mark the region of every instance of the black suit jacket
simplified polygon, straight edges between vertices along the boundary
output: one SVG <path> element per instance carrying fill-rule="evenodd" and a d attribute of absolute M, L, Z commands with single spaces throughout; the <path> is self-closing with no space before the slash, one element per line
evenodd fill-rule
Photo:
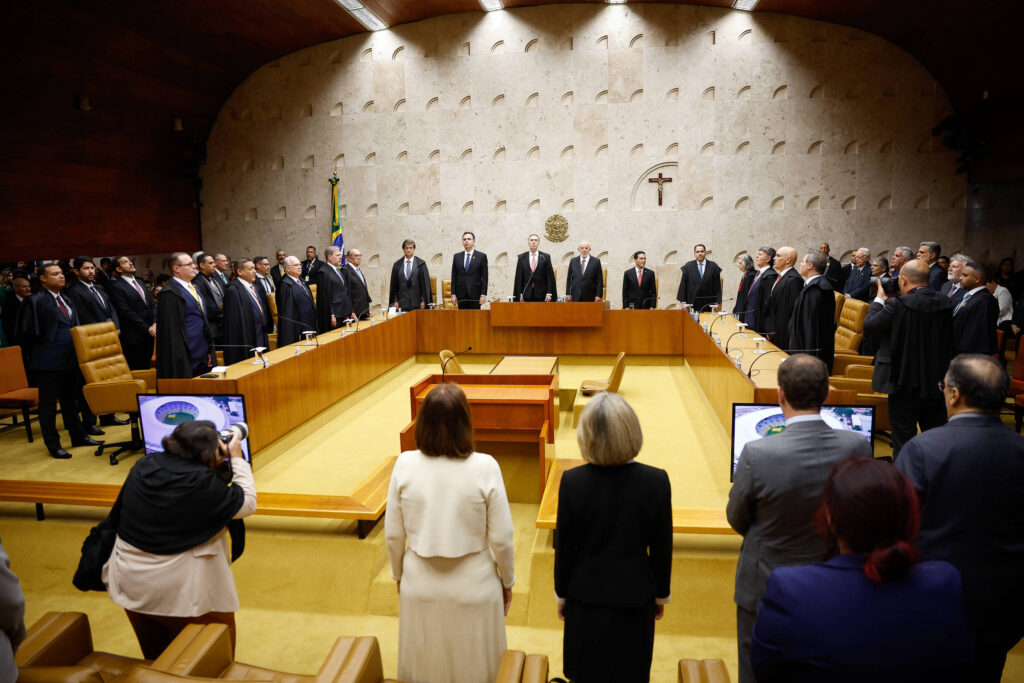
<path fill-rule="evenodd" d="M 351 316 L 353 308 L 344 271 L 335 268 L 329 264 L 325 264 L 315 276 L 317 288 L 317 330 L 322 333 L 333 329 L 331 319 L 334 315 L 336 326 L 342 325 L 343 321 Z"/>
<path fill-rule="evenodd" d="M 302 262 L 301 278 L 308 283 L 312 282 L 314 277 L 319 270 L 324 266 L 324 262 L 316 258 L 311 261 L 307 260 Z"/>
<path fill-rule="evenodd" d="M 755 330 L 763 334 L 772 330 L 769 326 L 770 320 L 769 302 L 771 290 L 779 274 L 770 265 L 751 286 L 753 293 L 748 295 L 749 307 L 754 309 L 747 319 L 748 324 Z M 754 317 L 751 324 L 750 315 Z"/>
<path fill-rule="evenodd" d="M 530 272 L 530 251 L 522 253 L 518 256 L 514 278 L 513 295 L 514 301 L 541 302 L 545 301 L 546 296 L 550 295 L 552 301 L 557 300 L 557 287 L 550 255 L 544 252 L 538 251 L 537 258 L 536 271 Z"/>
<path fill-rule="evenodd" d="M 843 287 L 845 283 L 843 267 L 839 261 L 833 257 L 829 256 L 825 270 L 824 277 L 828 279 L 835 291 L 843 291 Z"/>
<path fill-rule="evenodd" d="M 271 267 L 270 276 L 273 281 L 276 294 L 276 288 L 278 288 L 282 279 L 285 275 L 284 268 L 281 264 L 275 264 Z"/>
<path fill-rule="evenodd" d="M 360 277 L 361 271 L 357 272 L 350 262 L 343 268 L 348 288 L 348 294 L 352 305 L 353 311 L 359 319 L 365 319 L 369 317 L 369 311 L 372 300 L 368 292 L 367 286 Z"/>
<path fill-rule="evenodd" d="M 79 324 L 90 324 L 111 321 L 118 327 L 120 326 L 117 312 L 105 290 L 100 285 L 94 285 L 95 296 L 87 286 L 80 281 L 64 289 L 63 293 L 73 302 L 79 319 Z"/>
<path fill-rule="evenodd" d="M 1008 643 L 1007 649 L 1024 635 L 1024 623 L 1020 611 L 1024 604 L 1024 584 L 1021 580 L 1024 557 L 1024 507 L 1020 504 L 1021 484 L 1024 480 L 1024 438 L 1003 424 L 998 415 L 962 416 L 918 435 L 904 445 L 895 465 L 913 481 L 921 502 L 921 524 L 916 544 L 927 560 L 947 560 L 960 571 L 963 580 L 964 598 L 969 620 L 988 635 Z"/>
<path fill-rule="evenodd" d="M 211 335 L 215 339 L 220 339 L 222 335 L 224 315 L 223 307 L 224 297 L 224 287 L 216 274 L 209 277 L 198 273 L 192 283 L 202 298 Z"/>
<path fill-rule="evenodd" d="M 670 483 L 666 471 L 636 462 L 618 466 L 601 466 L 587 464 L 565 472 L 560 483 L 557 519 L 558 544 L 555 553 L 555 590 L 558 597 L 614 607 L 637 607 L 669 596 L 672 552 L 672 512 Z"/>
<path fill-rule="evenodd" d="M 293 343 L 301 339 L 303 330 L 316 330 L 316 311 L 312 298 L 312 294 L 305 282 L 296 283 L 291 277 L 284 277 L 276 293 L 276 300 L 278 312 L 278 347 Z"/>
<path fill-rule="evenodd" d="M 704 277 L 701 278 L 697 261 L 693 260 L 681 267 L 682 275 L 676 297 L 678 301 L 689 303 L 699 310 L 706 307 L 710 304 L 718 304 L 722 303 L 721 269 L 715 262 L 705 259 Z"/>
<path fill-rule="evenodd" d="M 18 312 L 22 302 L 19 302 L 16 295 L 11 291 L 7 295 L 4 301 L 2 313 L 0 311 L 0 321 L 9 346 L 19 345 L 16 325 Z"/>
<path fill-rule="evenodd" d="M 248 349 L 260 346 L 268 348 L 268 330 L 266 314 L 269 310 L 262 288 L 253 285 L 257 297 L 263 297 L 258 306 L 241 278 L 230 281 L 225 290 L 223 316 L 224 323 L 223 334 L 223 352 L 225 365 L 230 365 L 247 359 L 255 355 Z"/>
<path fill-rule="evenodd" d="M 953 289 L 954 283 L 948 280 L 939 288 L 939 293 L 951 300 L 954 304 L 958 304 L 963 298 L 966 292 L 962 287 L 958 287 L 956 291 L 951 295 L 950 294 L 951 290 Z"/>
<path fill-rule="evenodd" d="M 112 280 L 108 291 L 112 302 L 117 311 L 120 324 L 122 344 L 131 344 L 141 342 L 152 343 L 148 331 L 150 326 L 156 322 L 156 303 L 148 289 L 137 279 L 145 296 L 145 302 L 141 299 L 136 289 L 127 283 L 124 279 L 120 277 Z"/>
<path fill-rule="evenodd" d="M 586 272 L 582 273 L 581 256 L 576 256 L 570 260 L 567 277 L 566 288 L 566 295 L 571 296 L 573 302 L 593 302 L 598 297 L 603 297 L 604 283 L 601 261 L 596 257 L 589 255 Z"/>
<path fill-rule="evenodd" d="M 62 314 L 52 294 L 42 288 L 23 301 L 18 313 L 17 334 L 19 342 L 22 346 L 24 356 L 28 359 L 28 369 L 40 371 L 77 371 L 78 364 L 70 332 L 71 328 L 79 324 L 73 303 L 66 296 L 62 295 L 62 300 L 69 310 L 70 320 Z"/>
<path fill-rule="evenodd" d="M 835 292 L 827 278 L 823 276 L 815 279 L 804 286 L 797 297 L 790 320 L 789 333 L 789 348 L 793 350 L 808 349 L 820 349 L 812 354 L 825 362 L 831 375 L 834 359 L 835 337 Z"/>
<path fill-rule="evenodd" d="M 405 260 L 404 256 L 393 263 L 389 290 L 388 303 L 391 307 L 397 303 L 398 308 L 404 311 L 419 309 L 422 304 L 425 309 L 432 301 L 429 271 L 424 260 L 418 257 L 413 256 L 410 277 L 405 279 Z"/>
<path fill-rule="evenodd" d="M 636 267 L 632 267 L 624 272 L 622 291 L 622 309 L 628 309 L 631 303 L 637 309 L 655 309 L 657 305 L 657 292 L 656 279 L 654 271 L 645 267 L 638 283 Z"/>
<path fill-rule="evenodd" d="M 855 298 L 864 301 L 869 301 L 872 295 L 871 284 L 871 272 L 869 264 L 864 264 L 861 268 L 851 267 L 850 271 L 843 290 L 844 294 L 849 294 L 851 298 Z"/>
<path fill-rule="evenodd" d="M 933 290 L 938 291 L 941 289 L 942 284 L 948 280 L 948 274 L 936 263 L 930 264 L 929 271 L 929 285 Z"/>
<path fill-rule="evenodd" d="M 804 281 L 795 268 L 790 268 L 769 288 L 767 329 L 760 332 L 770 335 L 771 342 L 781 349 L 787 349 L 791 348 L 789 340 L 789 325 L 796 301 L 804 285 Z"/>
<path fill-rule="evenodd" d="M 465 267 L 465 251 L 456 253 L 453 258 L 451 273 L 451 292 L 459 302 L 477 302 L 481 296 L 486 296 L 488 287 L 488 267 L 487 254 L 474 250 L 468 271 Z"/>
<path fill-rule="evenodd" d="M 999 308 L 997 300 L 987 289 L 983 288 L 969 296 L 965 296 L 954 310 L 953 323 L 955 350 L 954 355 L 965 353 L 978 353 L 988 356 L 999 352 L 996 333 Z"/>

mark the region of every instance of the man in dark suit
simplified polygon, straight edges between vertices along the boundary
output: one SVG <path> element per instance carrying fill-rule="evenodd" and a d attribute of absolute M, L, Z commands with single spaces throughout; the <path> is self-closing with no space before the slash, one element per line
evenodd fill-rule
<path fill-rule="evenodd" d="M 409 311 L 417 309 L 426 309 L 432 300 L 429 271 L 424 260 L 415 256 L 416 243 L 411 239 L 405 239 L 402 245 L 404 256 L 396 261 L 393 265 L 390 283 L 388 300 L 394 308 L 404 311 Z"/>
<path fill-rule="evenodd" d="M 953 359 L 945 375 L 942 392 L 949 422 L 908 440 L 896 465 L 913 481 L 921 503 L 921 524 L 916 544 L 927 560 L 947 560 L 961 572 L 966 613 L 975 635 L 975 659 L 972 669 L 961 679 L 983 683 L 999 683 L 1007 653 L 1024 635 L 1024 583 L 1020 580 L 1024 559 L 1024 509 L 1019 502 L 1024 494 L 1024 439 L 1002 423 L 1000 415 L 1009 380 L 999 363 L 987 356 L 963 355 Z"/>
<path fill-rule="evenodd" d="M 768 316 L 765 325 L 766 329 L 761 331 L 780 349 L 791 349 L 789 341 L 789 326 L 796 300 L 804 286 L 804 280 L 795 269 L 797 254 L 795 248 L 786 246 L 779 249 L 774 260 L 775 269 L 779 274 L 768 293 Z"/>
<path fill-rule="evenodd" d="M 202 296 L 192 282 L 197 278 L 197 265 L 189 253 L 177 252 L 171 255 L 171 270 L 173 277 L 160 291 L 157 312 L 156 363 L 158 379 L 177 379 L 190 378 L 209 372 L 214 362 L 212 341 Z"/>
<path fill-rule="evenodd" d="M 823 241 L 818 249 L 824 254 L 827 259 L 827 264 L 824 272 L 824 276 L 830 283 L 834 291 L 842 291 L 844 285 L 842 264 L 836 259 L 830 256 L 830 246 L 827 241 Z"/>
<path fill-rule="evenodd" d="M 262 288 L 265 293 L 272 294 L 276 292 L 277 284 L 271 276 L 271 268 L 269 263 L 269 259 L 265 256 L 258 256 L 253 259 L 256 272 L 256 281 Z"/>
<path fill-rule="evenodd" d="M 351 247 L 347 252 L 347 264 L 343 269 L 354 316 L 361 320 L 369 319 L 372 300 L 369 294 L 367 282 L 360 268 L 362 257 L 360 250 Z"/>
<path fill-rule="evenodd" d="M 782 433 L 748 442 L 743 448 L 737 464 L 727 506 L 727 517 L 730 524 L 743 538 L 737 567 L 734 598 L 737 606 L 737 631 L 740 683 L 752 683 L 754 679 L 750 663 L 751 636 L 760 600 L 764 593 L 769 575 L 776 567 L 808 564 L 822 560 L 830 549 L 828 542 L 815 532 L 814 521 L 828 475 L 834 464 L 852 456 L 873 457 L 869 440 L 855 433 L 830 428 L 821 418 L 820 410 L 829 392 L 828 371 L 824 363 L 813 356 L 798 354 L 784 360 L 778 370 L 778 400 L 787 423 Z"/>
<path fill-rule="evenodd" d="M 223 310 L 224 288 L 218 275 L 214 257 L 210 254 L 202 253 L 196 259 L 199 271 L 192 283 L 200 294 L 202 298 L 210 332 L 214 346 L 218 349 L 223 343 L 223 326 L 224 314 Z"/>
<path fill-rule="evenodd" d="M 903 265 L 914 258 L 914 252 L 907 246 L 899 246 L 893 250 L 890 261 L 891 265 L 889 275 L 894 278 L 898 278 L 900 270 Z"/>
<path fill-rule="evenodd" d="M 214 258 L 215 277 L 220 283 L 223 288 L 227 286 L 230 280 L 230 266 L 228 258 L 224 253 L 217 253 Z"/>
<path fill-rule="evenodd" d="M 604 287 L 604 278 L 601 263 L 598 258 L 590 256 L 591 248 L 589 241 L 583 240 L 578 245 L 578 251 L 580 255 L 571 259 L 569 264 L 566 285 L 566 293 L 565 302 L 602 302 Z"/>
<path fill-rule="evenodd" d="M 316 331 L 316 312 L 311 290 L 301 278 L 301 264 L 296 256 L 287 256 L 284 260 L 286 275 L 281 281 L 276 293 L 276 301 L 278 312 L 278 347 L 293 343 L 301 339 L 303 331 Z"/>
<path fill-rule="evenodd" d="M 939 243 L 932 241 L 921 242 L 916 255 L 918 259 L 925 261 L 929 267 L 929 285 L 934 291 L 939 291 L 943 283 L 947 280 L 947 273 L 939 266 L 938 262 L 941 252 L 941 247 Z"/>
<path fill-rule="evenodd" d="M 120 339 L 124 355 L 130 369 L 137 370 L 147 369 L 151 367 L 156 331 L 156 303 L 147 288 L 135 278 L 136 268 L 134 263 L 128 256 L 119 256 L 116 260 L 116 270 L 118 277 L 111 281 L 108 291 L 112 303 L 117 312 L 121 330 Z"/>
<path fill-rule="evenodd" d="M 690 303 L 695 309 L 701 310 L 722 302 L 721 268 L 715 263 L 706 259 L 706 246 L 698 243 L 694 248 L 695 259 L 681 267 L 682 275 L 676 298 L 681 302 Z"/>
<path fill-rule="evenodd" d="M 622 309 L 655 309 L 657 305 L 657 289 L 655 273 L 646 267 L 646 252 L 638 251 L 633 254 L 634 267 L 625 271 L 623 279 L 622 294 Z"/>
<path fill-rule="evenodd" d="M 871 286 L 870 251 L 863 247 L 851 252 L 851 267 L 844 286 L 843 292 L 846 299 L 854 298 L 863 301 L 870 300 Z"/>
<path fill-rule="evenodd" d="M 281 280 L 286 274 L 284 265 L 284 261 L 287 255 L 284 250 L 277 250 L 275 256 L 277 263 L 271 270 L 270 274 L 274 284 L 275 288 L 279 286 Z"/>
<path fill-rule="evenodd" d="M 900 297 L 886 295 L 879 280 L 876 284 L 876 296 L 869 308 L 864 324 L 864 333 L 878 337 L 880 346 L 875 358 L 872 387 L 877 392 L 887 394 L 892 434 L 893 458 L 897 458 L 903 445 L 917 433 L 918 424 L 923 432 L 946 422 L 945 411 L 941 393 L 937 385 L 953 355 L 953 334 L 952 303 L 929 286 L 929 266 L 924 260 L 916 259 L 903 265 L 899 278 Z"/>
<path fill-rule="evenodd" d="M 353 317 L 353 309 L 350 297 L 346 278 L 342 269 L 342 253 L 339 246 L 327 246 L 325 252 L 326 264 L 320 268 L 315 278 L 317 287 L 317 331 L 321 333 L 329 331 L 337 327 Z"/>
<path fill-rule="evenodd" d="M 114 262 L 108 257 L 102 257 L 96 275 L 96 284 L 106 289 L 109 287 L 113 279 L 112 275 L 114 272 Z"/>
<path fill-rule="evenodd" d="M 238 259 L 235 264 L 237 277 L 225 287 L 223 315 L 224 327 L 223 343 L 224 364 L 229 365 L 243 361 L 253 356 L 250 349 L 258 347 L 269 348 L 268 335 L 272 328 L 272 318 L 263 290 L 256 285 L 256 273 L 253 261 L 246 259 Z"/>
<path fill-rule="evenodd" d="M 19 309 L 23 302 L 31 296 L 31 286 L 27 277 L 17 276 L 12 279 L 13 292 L 8 294 L 4 302 L 2 313 L 0 319 L 7 342 L 9 346 L 19 345 L 16 323 Z"/>
<path fill-rule="evenodd" d="M 59 399 L 65 429 L 69 432 L 72 447 L 100 445 L 87 434 L 78 416 L 80 404 L 84 403 L 81 391 L 81 377 L 70 329 L 79 323 L 71 301 L 60 293 L 65 284 L 65 276 L 57 264 L 43 266 L 39 276 L 42 288 L 24 301 L 20 307 L 17 323 L 18 339 L 24 346 L 28 361 L 29 376 L 39 392 L 39 423 L 44 443 L 50 455 L 58 460 L 72 457 L 62 446 L 56 424 L 57 403 Z"/>
<path fill-rule="evenodd" d="M 768 316 L 768 301 L 771 289 L 779 274 L 772 266 L 776 252 L 773 247 L 766 246 L 760 248 L 755 254 L 754 263 L 758 273 L 751 285 L 748 295 L 748 306 L 743 315 L 744 322 L 752 329 L 760 332 L 765 330 Z"/>
<path fill-rule="evenodd" d="M 557 300 L 557 287 L 553 268 L 549 254 L 539 251 L 540 237 L 532 233 L 528 238 L 528 251 L 520 254 L 517 259 L 513 290 L 513 300 L 523 302 L 548 302 Z"/>
<path fill-rule="evenodd" d="M 460 309 L 479 309 L 486 301 L 488 282 L 488 264 L 486 254 L 475 250 L 475 234 L 467 231 L 462 236 L 464 251 L 454 255 L 451 272 L 451 303 L 455 305 Z"/>
<path fill-rule="evenodd" d="M 959 304 L 963 298 L 965 291 L 961 284 L 961 279 L 963 267 L 966 262 L 974 260 L 962 254 L 953 254 L 949 260 L 949 266 L 946 272 L 947 276 L 947 280 L 942 285 L 939 290 L 940 293 L 950 299 L 955 304 Z"/>
<path fill-rule="evenodd" d="M 316 248 L 311 245 L 306 248 L 306 259 L 302 264 L 302 272 L 301 277 L 307 284 L 312 282 L 315 275 L 319 268 L 323 266 L 323 262 L 317 258 Z"/>
<path fill-rule="evenodd" d="M 999 313 L 999 303 L 985 286 L 988 280 L 987 268 L 982 264 L 968 260 L 962 267 L 961 283 L 964 294 L 953 312 L 954 354 L 975 353 L 989 355 L 998 353 L 997 334 L 997 324 Z"/>
<path fill-rule="evenodd" d="M 804 349 L 819 349 L 810 353 L 823 361 L 831 375 L 834 358 L 835 334 L 835 294 L 830 281 L 824 276 L 827 260 L 822 252 L 812 252 L 804 255 L 799 267 L 799 272 L 806 282 L 796 299 L 790 320 L 789 335 L 790 349 L 796 351 Z"/>

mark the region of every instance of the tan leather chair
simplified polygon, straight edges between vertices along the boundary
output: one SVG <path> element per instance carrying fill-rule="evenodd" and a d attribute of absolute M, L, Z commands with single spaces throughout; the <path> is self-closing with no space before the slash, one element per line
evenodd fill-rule
<path fill-rule="evenodd" d="M 457 305 L 451 303 L 450 298 L 452 294 L 451 291 L 451 280 L 447 278 L 442 280 L 442 302 L 441 300 L 442 306 L 446 310 L 453 310 L 457 308 Z"/>
<path fill-rule="evenodd" d="M 435 306 L 439 308 L 438 303 L 437 278 L 432 274 L 429 279 L 430 281 L 430 287 L 431 299 Z"/>
<path fill-rule="evenodd" d="M 301 675 L 278 671 L 234 661 L 228 629 L 224 624 L 191 625 L 187 626 L 157 660 L 149 666 L 137 666 L 126 679 L 124 683 L 180 683 L 184 681 L 266 681 L 284 683 L 385 683 L 378 640 L 374 637 L 339 637 L 316 674 L 312 676 Z"/>
<path fill-rule="evenodd" d="M 271 333 L 268 333 L 268 344 L 270 349 L 274 349 L 277 348 L 277 334 L 276 332 L 278 320 L 278 313 L 276 301 L 276 296 L 273 294 L 267 294 L 266 298 L 269 309 L 272 314 L 272 317 L 275 331 Z"/>
<path fill-rule="evenodd" d="M 842 292 L 834 291 L 835 300 L 834 325 L 838 326 L 843 306 L 846 300 Z"/>
<path fill-rule="evenodd" d="M 108 681 L 118 680 L 136 666 L 150 664 L 149 660 L 131 658 L 103 652 L 94 651 L 88 618 L 84 613 L 68 612 L 48 612 L 29 628 L 27 636 L 15 654 L 15 663 L 19 669 L 19 683 L 104 683 Z"/>
<path fill-rule="evenodd" d="M 869 306 L 866 302 L 851 298 L 846 300 L 841 309 L 838 327 L 835 334 L 835 352 L 836 356 L 844 354 L 857 354 L 863 335 L 864 322 Z"/>
<path fill-rule="evenodd" d="M 13 346 L 0 349 L 0 409 L 7 408 L 14 414 L 14 421 L 17 422 L 17 410 L 20 409 L 24 422 L 28 442 L 33 442 L 33 436 L 30 418 L 30 410 L 38 405 L 39 400 L 38 389 L 28 385 L 22 354 L 20 346 Z"/>
<path fill-rule="evenodd" d="M 309 288 L 311 292 L 314 304 L 315 305 L 316 304 L 317 296 L 317 285 L 315 284 L 308 284 Z"/>
<path fill-rule="evenodd" d="M 620 385 L 624 372 L 624 366 L 625 352 L 620 352 L 617 357 L 610 375 L 607 380 L 584 380 L 580 385 L 579 389 L 580 393 L 587 396 L 604 392 L 609 392 L 616 393 Z"/>
<path fill-rule="evenodd" d="M 94 454 L 101 455 L 104 449 L 117 448 L 109 457 L 111 466 L 118 464 L 117 456 L 124 452 L 139 450 L 144 446 L 140 433 L 137 394 L 156 391 L 156 369 L 130 370 L 122 351 L 116 328 L 111 321 L 73 327 L 71 331 L 77 358 L 86 383 L 82 391 L 91 411 L 97 415 L 124 412 L 129 414 L 132 441 L 124 442 L 103 443 Z"/>
<path fill-rule="evenodd" d="M 452 351 L 446 349 L 441 351 L 439 355 L 441 360 L 443 374 L 465 374 L 464 370 Z"/>
<path fill-rule="evenodd" d="M 730 683 L 730 676 L 723 660 L 719 659 L 707 659 L 703 660 L 689 659 L 681 659 L 678 663 L 678 683 Z"/>
<path fill-rule="evenodd" d="M 506 650 L 502 658 L 497 676 L 494 683 L 546 683 L 549 666 L 547 655 L 526 655 L 523 651 Z"/>
<path fill-rule="evenodd" d="M 601 297 L 604 302 L 608 302 L 607 291 L 607 268 L 602 265 L 602 292 Z M 556 282 L 562 282 L 563 288 L 565 284 L 565 276 L 559 281 L 559 273 L 563 268 L 554 268 L 553 270 Z M 563 295 L 567 295 L 569 293 L 564 291 Z M 568 265 L 565 266 L 567 273 Z M 657 279 L 656 281 L 656 288 L 657 286 Z"/>

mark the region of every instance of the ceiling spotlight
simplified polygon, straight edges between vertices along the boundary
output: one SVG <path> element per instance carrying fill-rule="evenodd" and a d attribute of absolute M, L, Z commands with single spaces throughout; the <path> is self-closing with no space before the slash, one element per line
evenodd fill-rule
<path fill-rule="evenodd" d="M 751 11 L 755 8 L 759 1 L 760 0 L 733 0 L 732 8 L 745 11 Z"/>
<path fill-rule="evenodd" d="M 335 0 L 345 9 L 361 24 L 367 29 L 371 31 L 379 31 L 387 28 L 389 26 L 357 0 Z"/>
<path fill-rule="evenodd" d="M 504 7 L 502 0 L 480 0 L 480 4 L 485 11 L 489 12 L 503 9 Z"/>

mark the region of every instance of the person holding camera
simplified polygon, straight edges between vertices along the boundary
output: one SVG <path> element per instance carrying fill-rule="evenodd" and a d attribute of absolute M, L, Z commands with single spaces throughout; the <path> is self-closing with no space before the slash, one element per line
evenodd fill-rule
<path fill-rule="evenodd" d="M 103 569 L 103 580 L 113 601 L 125 609 L 145 658 L 155 660 L 188 623 L 222 623 L 228 625 L 233 651 L 236 637 L 234 614 L 240 607 L 230 563 L 240 555 L 244 544 L 244 528 L 241 519 L 255 512 L 257 500 L 251 466 L 243 459 L 238 430 L 227 440 L 219 434 L 211 421 L 198 420 L 181 423 L 162 442 L 164 452 L 146 455 L 135 464 L 124 483 L 111 515 L 118 518 L 117 537 L 109 560 Z M 232 536 L 229 550 L 228 530 Z"/>
<path fill-rule="evenodd" d="M 876 392 L 887 393 L 892 433 L 893 459 L 897 457 L 904 443 L 915 436 L 919 424 L 922 431 L 944 424 L 946 420 L 945 402 L 938 386 L 953 355 L 953 305 L 950 300 L 929 287 L 929 266 L 924 260 L 917 259 L 904 264 L 898 277 L 899 297 L 885 290 L 883 277 L 875 281 L 876 295 L 868 311 L 864 324 L 864 334 L 878 336 L 880 343 L 873 372 L 872 387 Z"/>

